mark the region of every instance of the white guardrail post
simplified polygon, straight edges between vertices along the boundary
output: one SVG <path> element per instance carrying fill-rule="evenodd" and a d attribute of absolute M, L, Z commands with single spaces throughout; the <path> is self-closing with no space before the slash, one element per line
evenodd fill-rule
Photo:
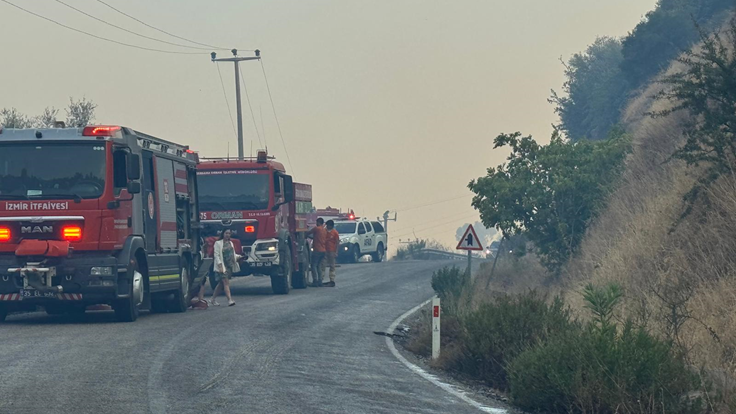
<path fill-rule="evenodd" d="M 440 348 L 441 344 L 440 339 L 440 332 L 441 326 L 440 321 L 441 313 L 440 304 L 440 300 L 437 296 L 432 299 L 432 360 L 437 360 L 440 355 Z"/>

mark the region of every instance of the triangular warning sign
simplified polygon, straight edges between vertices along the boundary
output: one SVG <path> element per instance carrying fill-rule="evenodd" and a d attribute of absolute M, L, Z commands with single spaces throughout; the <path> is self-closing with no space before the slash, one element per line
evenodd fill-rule
<path fill-rule="evenodd" d="M 474 229 L 472 225 L 469 225 L 460 241 L 457 246 L 456 249 L 460 250 L 483 251 L 483 246 Z"/>

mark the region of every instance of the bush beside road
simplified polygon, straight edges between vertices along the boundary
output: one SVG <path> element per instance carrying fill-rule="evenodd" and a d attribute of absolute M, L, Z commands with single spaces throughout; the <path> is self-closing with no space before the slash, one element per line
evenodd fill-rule
<path fill-rule="evenodd" d="M 435 271 L 432 280 L 433 288 L 443 303 L 442 334 L 442 356 L 431 365 L 477 380 L 508 395 L 512 403 L 525 410 L 548 412 L 653 412 L 659 410 L 672 413 L 698 412 L 704 406 L 701 379 L 688 366 L 684 357 L 670 342 L 659 339 L 645 327 L 637 326 L 630 318 L 620 321 L 615 317 L 624 294 L 620 287 L 614 284 L 603 286 L 588 285 L 582 294 L 589 312 L 584 318 L 576 317 L 562 298 L 540 294 L 536 291 L 511 295 L 499 295 L 473 307 L 468 299 L 475 286 L 486 281 L 482 279 L 472 284 L 467 274 L 456 267 Z M 428 358 L 431 353 L 430 317 L 417 320 L 406 346 L 408 350 Z"/>

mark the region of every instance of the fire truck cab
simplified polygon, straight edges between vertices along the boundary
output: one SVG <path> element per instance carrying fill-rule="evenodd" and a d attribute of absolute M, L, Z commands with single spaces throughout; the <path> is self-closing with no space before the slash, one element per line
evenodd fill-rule
<path fill-rule="evenodd" d="M 201 261 L 196 176 L 197 155 L 188 148 L 120 126 L 90 126 L 85 128 L 53 129 L 0 129 L 0 322 L 10 312 L 44 307 L 49 314 L 82 313 L 88 305 L 110 304 L 118 321 L 135 321 L 141 310 L 183 312 L 187 310 L 191 293 L 199 287 L 203 276 L 198 269 L 209 264 Z"/>

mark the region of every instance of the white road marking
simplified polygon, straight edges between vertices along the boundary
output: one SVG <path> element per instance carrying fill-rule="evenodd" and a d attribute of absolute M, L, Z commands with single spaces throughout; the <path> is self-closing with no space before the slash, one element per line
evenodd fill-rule
<path fill-rule="evenodd" d="M 415 373 L 433 384 L 463 401 L 483 412 L 495 414 L 507 414 L 507 410 L 489 407 L 482 404 L 470 398 L 467 393 L 454 386 L 443 382 L 435 376 L 431 374 L 404 358 L 396 348 L 393 341 L 390 337 L 386 337 L 386 343 L 393 355 L 408 368 Z M 398 324 L 427 304 L 431 302 L 432 298 L 413 308 L 402 315 L 393 322 L 388 329 L 386 333 L 393 334 Z"/>

